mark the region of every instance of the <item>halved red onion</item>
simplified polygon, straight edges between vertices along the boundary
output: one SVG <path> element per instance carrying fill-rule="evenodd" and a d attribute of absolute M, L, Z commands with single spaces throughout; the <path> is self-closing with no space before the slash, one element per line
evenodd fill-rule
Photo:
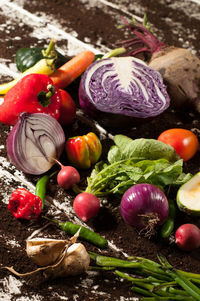
<path fill-rule="evenodd" d="M 55 163 L 55 159 L 59 158 L 63 151 L 65 142 L 65 135 L 63 130 L 61 126 L 57 120 L 51 116 L 47 114 L 43 113 L 36 113 L 32 114 L 25 112 L 20 115 L 19 120 L 10 132 L 7 139 L 7 154 L 10 161 L 20 170 L 26 173 L 31 174 L 38 175 L 43 173 L 49 170 Z"/>

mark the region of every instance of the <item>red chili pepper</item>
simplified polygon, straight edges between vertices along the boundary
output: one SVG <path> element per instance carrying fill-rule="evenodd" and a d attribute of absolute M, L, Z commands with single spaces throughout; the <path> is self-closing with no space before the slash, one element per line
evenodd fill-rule
<path fill-rule="evenodd" d="M 14 125 L 17 121 L 19 116 L 22 112 L 37 113 L 46 113 L 51 115 L 56 119 L 58 119 L 60 115 L 61 97 L 59 90 L 53 86 L 53 82 L 47 75 L 41 74 L 30 74 L 25 76 L 14 86 L 8 91 L 4 98 L 4 102 L 0 106 L 0 122 L 11 125 Z"/>
<path fill-rule="evenodd" d="M 23 219 L 27 219 L 28 220 L 38 218 L 41 212 L 42 208 L 42 201 L 40 197 L 33 194 L 24 188 L 17 188 L 12 194 L 9 200 L 8 208 L 15 218 Z"/>
<path fill-rule="evenodd" d="M 102 146 L 100 141 L 98 137 L 92 132 L 91 132 L 86 135 L 73 137 L 68 139 L 66 143 L 66 150 L 68 158 L 71 164 L 78 168 L 82 168 L 85 169 L 90 168 L 92 164 L 96 163 L 99 159 L 101 155 L 102 151 Z"/>

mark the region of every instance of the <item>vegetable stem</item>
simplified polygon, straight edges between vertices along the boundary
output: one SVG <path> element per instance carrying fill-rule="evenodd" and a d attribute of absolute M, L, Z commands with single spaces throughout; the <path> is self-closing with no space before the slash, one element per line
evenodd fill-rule
<path fill-rule="evenodd" d="M 123 47 L 119 47 L 121 48 L 117 48 L 112 50 L 108 52 L 104 55 L 103 56 L 101 59 L 112 58 L 110 57 L 116 56 L 122 54 L 126 52 L 126 49 Z"/>
<path fill-rule="evenodd" d="M 42 50 L 42 53 L 44 57 L 48 57 L 52 54 L 51 53 L 54 49 L 56 44 L 56 40 L 55 39 L 51 39 L 47 49 L 46 50 Z"/>
<path fill-rule="evenodd" d="M 133 286 L 131 289 L 132 291 L 143 295 L 146 296 L 151 296 L 149 297 L 156 296 L 156 294 L 152 293 L 147 290 L 143 289 L 145 288 L 136 287 L 138 286 Z"/>
<path fill-rule="evenodd" d="M 132 287 L 132 290 L 145 296 L 152 297 L 146 299 L 144 298 L 140 299 L 144 301 L 153 300 L 151 301 L 161 300 L 165 301 L 169 300 L 181 300 L 187 301 L 198 300 L 200 301 L 200 288 L 191 282 L 198 279 L 198 274 L 189 273 L 179 270 L 174 269 L 164 256 L 158 255 L 161 264 L 145 258 L 134 256 L 136 257 L 129 257 L 128 260 L 124 260 L 116 258 L 99 255 L 93 252 L 89 252 L 90 258 L 95 261 L 97 265 L 97 269 L 104 270 L 112 270 L 113 267 L 117 269 L 113 272 L 120 277 L 134 283 L 134 287 Z M 192 275 L 196 276 L 197 278 L 191 278 Z M 133 277 L 129 274 L 133 274 L 136 276 Z M 141 278 L 136 277 L 141 275 Z"/>

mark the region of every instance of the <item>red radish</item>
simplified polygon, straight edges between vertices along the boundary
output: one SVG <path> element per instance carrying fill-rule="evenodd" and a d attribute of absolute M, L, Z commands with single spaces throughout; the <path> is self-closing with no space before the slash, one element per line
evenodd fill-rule
<path fill-rule="evenodd" d="M 80 179 L 80 175 L 76 168 L 75 168 L 71 166 L 65 166 L 61 164 L 61 163 L 56 160 L 55 161 L 60 165 L 61 169 L 58 174 L 57 177 L 57 179 L 58 185 L 64 189 L 69 189 L 75 184 L 79 183 Z"/>
<path fill-rule="evenodd" d="M 175 234 L 175 241 L 179 248 L 185 251 L 191 251 L 195 249 L 200 247 L 200 230 L 196 225 L 192 224 L 184 224 L 178 228 Z"/>
<path fill-rule="evenodd" d="M 140 24 L 134 21 L 129 23 L 128 21 L 122 18 L 125 27 L 127 27 L 133 33 L 134 37 L 128 40 L 117 43 L 122 45 L 127 49 L 131 49 L 127 55 L 131 55 L 134 56 L 140 53 L 147 54 L 150 56 L 149 67 L 160 72 L 166 84 L 171 100 L 171 104 L 177 107 L 181 107 L 184 105 L 191 106 L 199 112 L 200 112 L 200 59 L 195 55 L 186 49 L 166 45 L 158 40 L 149 28 L 149 26 L 145 15 L 143 24 Z"/>
<path fill-rule="evenodd" d="M 90 193 L 83 192 L 83 193 L 78 194 L 74 200 L 73 207 L 75 212 L 77 216 L 85 222 L 89 221 L 87 220 L 97 215 L 98 212 L 100 208 L 100 202 L 98 198 L 94 195 Z"/>

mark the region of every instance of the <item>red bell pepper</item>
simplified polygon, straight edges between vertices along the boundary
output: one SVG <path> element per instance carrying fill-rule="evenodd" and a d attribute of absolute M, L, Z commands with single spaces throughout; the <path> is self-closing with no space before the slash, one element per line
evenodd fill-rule
<path fill-rule="evenodd" d="M 41 212 L 42 208 L 42 201 L 40 197 L 33 194 L 24 188 L 17 188 L 12 194 L 9 200 L 8 208 L 15 218 L 23 219 L 27 219 L 28 220 L 38 218 Z"/>
<path fill-rule="evenodd" d="M 0 122 L 10 125 L 16 124 L 18 117 L 22 112 L 37 113 L 46 113 L 51 115 L 56 119 L 58 119 L 60 114 L 59 112 L 61 104 L 61 96 L 59 90 L 53 86 L 53 82 L 47 75 L 41 74 L 30 74 L 25 76 L 14 86 L 8 91 L 4 98 L 4 102 L 0 106 Z"/>
<path fill-rule="evenodd" d="M 67 152 L 68 159 L 72 165 L 78 168 L 82 168 L 85 169 L 90 168 L 92 164 L 96 163 L 99 159 L 101 155 L 102 151 L 102 147 L 101 143 L 99 139 L 94 133 L 91 132 L 86 135 L 73 137 L 68 139 L 66 143 L 66 154 Z"/>
<path fill-rule="evenodd" d="M 62 103 L 60 109 L 60 116 L 58 120 L 62 126 L 67 125 L 71 123 L 74 119 L 76 115 L 76 106 L 72 98 L 69 93 L 64 90 L 60 89 L 59 89 L 61 96 Z"/>

